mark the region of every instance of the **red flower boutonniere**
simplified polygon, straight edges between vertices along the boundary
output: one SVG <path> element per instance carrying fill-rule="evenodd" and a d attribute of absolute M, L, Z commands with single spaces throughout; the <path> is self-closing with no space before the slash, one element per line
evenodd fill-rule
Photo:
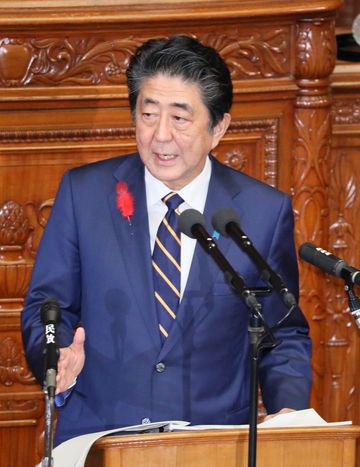
<path fill-rule="evenodd" d="M 117 196 L 116 199 L 117 207 L 122 215 L 122 216 L 126 218 L 131 225 L 131 217 L 134 211 L 134 198 L 131 192 L 128 191 L 128 185 L 124 182 L 118 182 L 116 186 L 116 192 Z"/>

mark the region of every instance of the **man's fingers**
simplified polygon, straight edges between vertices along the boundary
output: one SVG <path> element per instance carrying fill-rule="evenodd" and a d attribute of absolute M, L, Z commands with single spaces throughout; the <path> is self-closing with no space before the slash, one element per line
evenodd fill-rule
<path fill-rule="evenodd" d="M 85 333 L 84 328 L 80 327 L 75 332 L 72 344 L 68 347 L 63 348 L 59 349 L 60 354 L 59 355 L 58 365 L 63 366 L 67 366 L 69 359 L 73 357 L 73 351 L 76 355 L 80 351 L 82 354 L 85 340 Z"/>
<path fill-rule="evenodd" d="M 57 385 L 57 393 L 68 389 L 80 372 L 83 366 L 85 358 L 84 348 L 85 336 L 85 332 L 83 327 L 76 328 L 72 344 L 68 347 L 60 349 L 60 352 L 58 364 Z"/>
<path fill-rule="evenodd" d="M 267 421 L 277 416 L 278 415 L 295 411 L 295 409 L 286 408 L 282 408 L 281 410 L 276 413 L 265 416 L 263 421 Z"/>
<path fill-rule="evenodd" d="M 85 331 L 83 327 L 78 327 L 80 328 L 77 328 L 75 333 L 74 335 L 73 342 L 70 347 L 75 353 L 84 351 L 85 333 Z"/>
<path fill-rule="evenodd" d="M 73 342 L 75 344 L 79 344 L 83 345 L 85 341 L 85 331 L 83 327 L 78 327 L 75 332 Z"/>

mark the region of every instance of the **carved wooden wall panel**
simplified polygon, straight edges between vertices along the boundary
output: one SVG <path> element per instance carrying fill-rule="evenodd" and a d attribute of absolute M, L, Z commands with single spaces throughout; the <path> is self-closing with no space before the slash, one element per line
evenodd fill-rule
<path fill-rule="evenodd" d="M 329 235 L 329 247 L 340 257 L 344 258 L 349 264 L 360 267 L 360 255 L 359 250 L 360 232 L 358 218 L 360 203 L 359 189 L 360 185 L 360 82 L 358 78 L 360 71 L 359 65 L 354 67 L 349 64 L 347 73 L 343 73 L 346 67 L 337 67 L 334 77 L 334 102 L 332 116 L 334 126 L 331 159 L 331 173 L 329 191 L 329 208 L 330 212 Z M 329 372 L 327 389 L 334 402 L 333 410 L 347 418 L 360 421 L 360 397 L 359 374 L 360 342 L 360 332 L 349 313 L 348 304 L 344 297 L 343 284 L 334 278 L 328 278 L 328 307 L 327 311 L 330 316 L 330 324 L 327 337 L 327 345 L 329 349 L 329 359 L 331 371 Z M 359 287 L 355 287 L 355 293 L 360 294 Z"/>
<path fill-rule="evenodd" d="M 318 245 L 327 245 L 327 231 L 328 215 L 326 185 L 328 179 L 329 137 L 331 130 L 330 105 L 331 107 L 329 76 L 335 64 L 334 22 L 316 21 L 302 21 L 298 26 L 298 39 L 296 55 L 296 71 L 299 89 L 296 103 L 295 120 L 296 131 L 293 149 L 293 162 L 294 166 L 293 177 L 293 199 L 296 222 L 296 238 L 298 245 L 306 241 L 311 241 Z M 313 362 L 313 391 L 312 404 L 323 414 L 324 406 L 324 379 L 326 371 L 326 353 L 323 346 L 325 327 L 325 316 L 321 305 L 324 301 L 321 280 L 315 270 L 309 270 L 307 274 L 302 274 L 300 283 L 303 306 L 311 323 L 313 344 L 316 352 Z"/>
<path fill-rule="evenodd" d="M 341 77 L 338 81 L 335 77 L 335 104 L 333 110 L 334 134 L 332 146 L 331 171 L 329 194 L 330 221 L 329 228 L 329 247 L 336 255 L 345 259 L 349 264 L 360 267 L 359 243 L 360 239 L 358 216 L 360 199 L 359 195 L 360 169 L 359 155 L 360 151 L 360 121 L 358 113 L 360 98 L 360 84 L 356 77 L 352 88 L 348 89 Z M 348 302 L 345 298 L 343 286 L 336 278 L 328 277 L 326 285 L 328 306 L 326 310 L 329 324 L 326 337 L 326 344 L 328 352 L 329 371 L 327 377 L 326 392 L 326 398 L 334 403 L 328 406 L 328 416 L 333 419 L 340 416 L 344 419 L 352 419 L 358 424 L 360 420 L 360 386 L 359 382 L 360 332 L 349 313 Z M 357 457 L 357 466 L 360 466 L 360 442 L 358 442 Z M 360 294 L 359 287 L 355 287 L 356 295 Z M 353 77 L 350 72 L 347 81 Z"/>
<path fill-rule="evenodd" d="M 326 376 L 326 398 L 333 403 L 326 409 L 330 419 L 340 415 L 345 419 L 358 419 L 359 411 L 359 388 L 358 384 L 359 376 L 358 368 L 359 348 L 359 332 L 349 312 L 343 281 L 331 278 L 327 278 L 325 285 L 327 304 L 326 310 L 327 318 L 327 329 L 325 343 L 328 350 L 328 366 L 329 370 Z M 332 152 L 330 185 L 329 190 L 329 211 L 330 215 L 329 236 L 329 247 L 336 255 L 345 259 L 351 264 L 360 264 L 360 255 L 356 245 L 360 236 L 360 232 L 357 213 L 360 208 L 359 188 L 360 176 L 360 161 L 358 157 L 358 149 L 354 148 L 347 150 L 338 148 Z"/>
<path fill-rule="evenodd" d="M 293 2 L 264 0 L 255 2 L 237 1 L 214 2 L 203 0 L 197 2 L 159 1 L 156 7 L 129 0 L 130 9 L 119 1 L 118 7 L 90 7 L 82 0 L 76 0 L 70 8 L 68 2 L 53 2 L 49 11 L 42 8 L 46 2 L 39 0 L 37 14 L 29 8 L 35 2 L 3 2 L 0 14 L 0 171 L 0 445 L 9 447 L 0 454 L 0 466 L 32 465 L 42 452 L 43 404 L 41 389 L 34 381 L 25 364 L 19 330 L 19 317 L 35 254 L 62 174 L 69 168 L 100 159 L 135 151 L 134 133 L 128 107 L 124 73 L 131 53 L 146 39 L 180 32 L 194 35 L 204 42 L 217 48 L 229 65 L 234 82 L 233 120 L 230 129 L 215 153 L 219 160 L 292 194 L 294 199 L 297 244 L 311 240 L 326 247 L 334 229 L 329 230 L 340 214 L 335 215 L 341 177 L 349 176 L 335 168 L 341 154 L 330 154 L 330 136 L 331 132 L 329 76 L 335 63 L 334 14 L 341 0 L 322 0 Z M 355 421 L 360 419 L 359 408 L 354 395 L 359 388 L 355 373 L 355 360 L 348 366 L 339 364 L 338 356 L 353 354 L 358 342 L 344 312 L 338 313 L 340 305 L 324 286 L 323 276 L 312 268 L 301 265 L 302 306 L 309 320 L 314 341 L 314 383 L 313 400 L 315 408 L 334 419 L 342 418 L 341 401 L 347 400 L 351 406 L 348 412 Z M 342 317 L 342 333 L 331 329 L 334 315 L 338 321 Z M 341 111 L 354 117 L 354 108 L 346 110 L 342 106 Z M 329 411 L 330 398 L 336 398 L 337 404 Z M 327 190 L 330 178 L 333 188 L 332 198 Z M 348 206 L 346 213 L 348 224 L 351 210 Z M 25 460 L 25 446 L 30 454 Z"/>

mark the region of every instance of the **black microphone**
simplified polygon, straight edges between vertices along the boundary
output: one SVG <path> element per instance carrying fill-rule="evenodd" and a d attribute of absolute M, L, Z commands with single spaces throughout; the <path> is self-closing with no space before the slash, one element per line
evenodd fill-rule
<path fill-rule="evenodd" d="M 296 298 L 287 288 L 280 277 L 268 264 L 256 249 L 251 241 L 240 227 L 239 217 L 233 209 L 229 208 L 222 208 L 215 213 L 212 219 L 212 223 L 215 229 L 222 235 L 228 237 L 229 235 L 250 258 L 261 271 L 262 278 L 280 295 L 284 303 L 289 309 L 297 304 Z"/>
<path fill-rule="evenodd" d="M 44 351 L 45 355 L 45 384 L 49 397 L 55 397 L 56 383 L 57 365 L 59 354 L 56 337 L 56 327 L 61 315 L 60 307 L 57 301 L 51 299 L 47 299 L 42 304 L 40 310 L 41 320 L 45 327 L 45 347 Z"/>
<path fill-rule="evenodd" d="M 221 252 L 213 239 L 206 230 L 206 225 L 204 216 L 199 211 L 192 209 L 188 209 L 181 213 L 179 217 L 179 227 L 182 233 L 183 233 L 189 237 L 198 240 L 203 249 L 209 254 L 224 273 L 226 279 L 236 292 L 242 296 L 246 304 L 251 308 L 257 311 L 259 309 L 259 305 L 254 295 L 246 286 L 242 278 L 232 267 Z"/>
<path fill-rule="evenodd" d="M 308 242 L 306 242 L 299 247 L 299 254 L 300 258 L 319 268 L 325 272 L 355 284 L 360 285 L 360 270 L 350 266 L 343 260 L 337 257 L 321 247 L 318 247 Z"/>

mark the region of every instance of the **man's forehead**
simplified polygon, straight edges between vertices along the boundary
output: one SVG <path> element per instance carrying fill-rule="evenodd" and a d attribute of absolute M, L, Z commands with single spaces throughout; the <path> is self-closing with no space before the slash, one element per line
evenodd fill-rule
<path fill-rule="evenodd" d="M 180 101 L 172 100 L 166 103 L 167 107 L 176 108 L 174 109 L 179 109 L 192 113 L 193 109 L 189 102 L 184 101 Z M 162 105 L 160 100 L 145 96 L 143 96 L 143 104 L 146 105 L 153 105 L 158 106 Z"/>
<path fill-rule="evenodd" d="M 170 76 L 162 74 L 156 74 L 158 75 L 146 78 L 141 83 L 138 96 L 141 104 L 145 104 L 164 105 L 189 111 L 191 111 L 197 100 L 202 101 L 199 84 L 184 79 L 180 76 Z"/>

